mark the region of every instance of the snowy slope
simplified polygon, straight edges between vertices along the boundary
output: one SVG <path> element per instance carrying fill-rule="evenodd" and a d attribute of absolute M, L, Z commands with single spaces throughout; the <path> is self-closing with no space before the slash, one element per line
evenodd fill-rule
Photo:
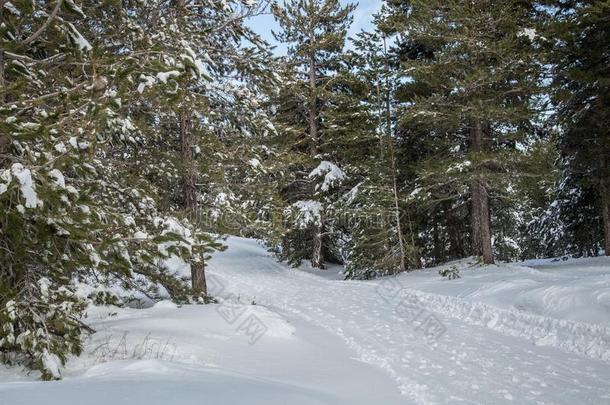
<path fill-rule="evenodd" d="M 514 309 L 522 312 L 575 321 L 597 323 L 610 326 L 610 257 L 562 260 L 533 260 L 516 264 L 504 264 L 481 267 L 474 266 L 466 260 L 400 276 L 401 283 L 410 288 L 433 293 L 458 297 L 471 301 L 481 302 L 507 309 Z M 463 278 L 446 282 L 439 282 L 438 269 L 448 267 L 453 264 L 459 268 Z"/>
<path fill-rule="evenodd" d="M 264 250 L 253 241 L 233 237 L 228 243 L 234 254 L 220 255 L 213 261 L 210 272 L 218 281 L 222 288 L 221 294 L 238 294 L 242 297 L 296 315 L 341 337 L 363 362 L 376 365 L 393 378 L 408 403 L 428 404 L 460 402 L 482 404 L 512 403 L 587 404 L 610 403 L 610 365 L 607 360 L 610 347 L 609 331 L 602 325 L 567 321 L 510 309 L 510 297 L 506 294 L 503 305 L 506 309 L 457 297 L 455 281 L 442 280 L 435 272 L 407 274 L 397 278 L 368 282 L 349 282 L 328 280 L 308 273 L 288 269 L 268 258 Z M 446 295 L 428 293 L 413 289 L 418 285 L 410 280 L 422 276 L 432 290 L 432 284 L 444 286 Z M 426 338 L 431 320 L 439 323 L 446 331 L 439 337 Z M 500 282 L 511 271 L 506 267 L 499 267 L 496 282 Z M 550 287 L 556 281 L 549 275 L 546 284 Z M 469 276 L 464 276 L 460 283 L 468 283 Z"/>
<path fill-rule="evenodd" d="M 272 404 L 603 404 L 610 403 L 610 358 L 608 296 L 610 266 L 606 259 L 560 262 L 538 261 L 521 264 L 462 269 L 460 280 L 441 280 L 435 269 L 382 280 L 364 282 L 336 280 L 338 268 L 321 273 L 290 269 L 272 259 L 256 241 L 230 237 L 228 250 L 213 257 L 208 270 L 210 289 L 224 299 L 219 305 L 177 307 L 166 301 L 147 309 L 93 308 L 88 317 L 98 331 L 87 344 L 85 355 L 70 362 L 61 382 L 43 383 L 9 370 L 0 370 L 0 405 L 83 403 L 87 404 Z"/>
<path fill-rule="evenodd" d="M 152 308 L 140 310 L 112 308 L 110 318 L 107 309 L 98 308 L 90 315 L 98 332 L 92 337 L 83 356 L 70 362 L 61 382 L 40 382 L 6 371 L 0 374 L 0 405 L 64 404 L 89 404 L 94 405 L 146 403 L 152 405 L 173 403 L 180 404 L 317 404 L 340 403 L 369 404 L 380 394 L 385 403 L 400 403 L 400 393 L 382 371 L 373 366 L 364 365 L 351 358 L 351 354 L 339 338 L 298 321 L 292 323 L 282 316 L 259 306 L 245 306 L 248 315 L 255 315 L 268 329 L 261 340 L 251 345 L 245 331 L 236 330 L 240 323 L 229 324 L 218 313 L 218 305 L 177 307 L 169 302 L 161 302 Z M 355 384 L 354 381 L 367 381 L 383 391 L 378 394 L 367 385 Z"/>

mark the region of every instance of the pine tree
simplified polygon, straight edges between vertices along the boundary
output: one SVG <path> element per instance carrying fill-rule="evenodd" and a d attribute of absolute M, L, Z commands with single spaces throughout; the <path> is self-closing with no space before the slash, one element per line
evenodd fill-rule
<path fill-rule="evenodd" d="M 74 282 L 85 282 L 102 289 L 109 285 L 118 285 L 128 291 L 139 291 L 153 300 L 168 293 L 172 299 L 197 302 L 205 288 L 189 288 L 186 278 L 169 265 L 172 258 L 192 263 L 202 262 L 205 253 L 218 247 L 204 227 L 181 210 L 182 200 L 174 191 L 183 177 L 178 116 L 189 105 L 193 124 L 187 152 L 194 157 L 209 139 L 230 138 L 237 133 L 258 131 L 268 123 L 255 106 L 261 101 L 248 90 L 267 80 L 261 77 L 261 60 L 268 55 L 265 44 L 242 24 L 244 17 L 254 9 L 239 2 L 204 2 L 193 8 L 163 1 L 118 3 L 85 2 L 80 6 L 69 0 L 51 2 L 19 2 L 2 9 L 0 29 L 1 81 L 0 96 L 0 315 L 0 361 L 39 370 L 46 379 L 61 377 L 61 365 L 69 356 L 81 353 L 81 336 L 89 330 L 80 319 L 88 301 L 102 299 L 101 295 L 85 297 L 74 294 Z M 210 165 L 222 163 L 222 159 L 211 151 L 201 165 L 188 158 L 188 175 L 207 176 Z M 242 46 L 241 38 L 249 38 L 252 46 Z M 107 299 L 119 304 L 120 296 Z M 220 193 L 211 187 L 207 194 Z"/>
<path fill-rule="evenodd" d="M 315 186 L 316 166 L 325 165 L 327 133 L 332 130 L 332 119 L 328 114 L 333 95 L 333 88 L 341 62 L 341 57 L 347 29 L 351 21 L 350 13 L 355 9 L 353 5 L 341 6 L 338 0 L 295 0 L 284 3 L 283 7 L 273 4 L 273 12 L 281 28 L 280 32 L 275 34 L 278 41 L 288 44 L 288 51 L 284 71 L 290 77 L 281 89 L 276 125 L 280 134 L 285 137 L 283 144 L 291 166 L 289 178 L 282 194 L 289 205 L 301 212 L 296 218 L 311 220 L 301 231 L 284 238 L 284 252 L 293 258 L 290 262 L 297 263 L 304 258 L 309 258 L 313 267 L 324 268 L 327 230 L 325 204 Z"/>
<path fill-rule="evenodd" d="M 107 268 L 109 259 L 122 249 L 122 238 L 111 237 L 110 230 L 125 224 L 119 215 L 91 198 L 95 183 L 95 162 L 91 155 L 95 141 L 92 134 L 103 131 L 106 122 L 102 116 L 105 109 L 113 110 L 112 102 L 105 94 L 107 79 L 92 69 L 93 47 L 86 37 L 88 28 L 84 11 L 71 2 L 56 1 L 54 5 L 46 2 L 21 3 L 2 9 L 0 31 L 0 59 L 2 80 L 0 114 L 1 151 L 0 160 L 0 267 L 2 271 L 0 277 L 0 361 L 10 364 L 20 363 L 30 368 L 40 370 L 44 379 L 59 378 L 59 365 L 71 354 L 79 354 L 81 349 L 80 337 L 84 330 L 78 318 L 84 309 L 84 303 L 71 287 L 71 281 L 84 268 Z M 114 269 L 119 274 L 124 269 L 119 262 Z"/>
<path fill-rule="evenodd" d="M 404 203 L 404 167 L 399 171 L 398 135 L 396 131 L 396 94 L 397 82 L 396 75 L 397 57 L 388 50 L 386 34 L 378 30 L 372 33 L 361 32 L 353 40 L 355 47 L 353 59 L 358 61 L 356 71 L 364 86 L 359 104 L 366 106 L 367 126 L 359 131 L 349 128 L 352 135 L 351 146 L 357 152 L 351 164 L 358 167 L 357 186 L 349 192 L 349 207 L 352 211 L 351 241 L 347 254 L 347 277 L 352 278 L 369 278 L 373 276 L 397 273 L 420 266 L 417 248 L 412 237 L 407 240 L 407 235 L 413 236 L 413 229 L 410 223 L 411 215 Z"/>
<path fill-rule="evenodd" d="M 600 248 L 604 249 L 606 255 L 610 255 L 610 136 L 607 129 L 610 122 L 610 65 L 608 61 L 608 51 L 610 47 L 610 23 L 607 18 L 610 11 L 610 2 L 606 1 L 590 2 L 551 2 L 556 12 L 552 17 L 548 31 L 544 35 L 552 39 L 551 61 L 554 67 L 553 99 L 558 106 L 555 119 L 562 127 L 560 140 L 562 180 L 559 184 L 556 206 L 556 212 L 564 226 L 566 242 L 570 246 L 565 253 L 588 254 L 596 255 Z"/>
<path fill-rule="evenodd" d="M 447 1 L 392 1 L 393 12 L 387 23 L 400 34 L 400 41 L 413 44 L 425 53 L 420 53 L 403 65 L 403 74 L 419 88 L 412 98 L 412 104 L 403 111 L 401 121 L 418 124 L 428 129 L 430 137 L 438 141 L 434 155 L 421 169 L 421 177 L 427 190 L 442 189 L 449 194 L 446 198 L 456 199 L 467 194 L 470 200 L 470 231 L 472 253 L 482 257 L 485 263 L 493 263 L 490 193 L 506 191 L 506 174 L 511 164 L 510 151 L 522 136 L 535 112 L 532 96 L 536 94 L 540 77 L 535 48 L 532 44 L 536 32 L 532 18 L 533 8 L 531 3 L 517 1 L 500 3 L 483 0 L 470 2 Z"/>

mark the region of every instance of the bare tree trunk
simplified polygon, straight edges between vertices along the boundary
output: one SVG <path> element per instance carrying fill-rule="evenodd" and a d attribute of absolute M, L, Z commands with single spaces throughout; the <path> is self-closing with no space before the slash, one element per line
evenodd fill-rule
<path fill-rule="evenodd" d="M 194 152 L 194 146 L 191 118 L 184 112 L 179 116 L 180 122 L 181 157 L 185 166 L 183 172 L 183 205 L 189 217 L 195 222 L 197 215 L 197 198 L 196 181 L 197 173 Z M 207 295 L 207 286 L 205 274 L 205 264 L 203 254 L 198 260 L 191 260 L 191 282 L 192 288 L 195 292 Z"/>
<path fill-rule="evenodd" d="M 205 264 L 203 254 L 199 262 L 191 262 L 191 281 L 192 289 L 197 293 L 201 293 L 205 296 L 208 295 L 206 278 L 205 273 Z"/>
<path fill-rule="evenodd" d="M 610 256 L 610 189 L 609 185 L 610 181 L 610 177 L 608 174 L 608 168 L 607 164 L 608 160 L 604 157 L 602 159 L 602 177 L 600 183 L 600 188 L 602 213 L 604 233 L 604 247 L 606 256 Z"/>
<path fill-rule="evenodd" d="M 406 271 L 406 258 L 405 243 L 404 238 L 402 232 L 401 213 L 399 203 L 398 187 L 397 184 L 395 168 L 395 162 L 393 150 L 393 146 L 390 146 L 391 153 L 392 167 L 393 194 L 394 204 L 394 213 L 396 224 L 396 230 L 398 238 L 400 257 L 399 271 L 402 272 Z"/>
<path fill-rule="evenodd" d="M 311 263 L 312 267 L 321 269 L 325 269 L 324 261 L 323 242 L 323 233 L 322 212 L 320 212 L 321 220 L 319 224 L 313 226 L 313 235 L 312 254 Z"/>
<path fill-rule="evenodd" d="M 312 267 L 321 269 L 325 269 L 323 253 L 323 240 L 322 236 L 323 226 L 322 224 L 314 228 L 313 249 L 312 255 L 311 262 Z"/>
<path fill-rule="evenodd" d="M 317 106 L 316 83 L 315 61 L 315 57 L 312 50 L 309 56 L 309 85 L 310 89 L 309 106 L 309 126 L 311 142 L 311 152 L 314 157 L 317 153 L 318 133 L 318 115 Z"/>
<path fill-rule="evenodd" d="M 608 189 L 609 188 L 605 187 L 604 194 L 602 197 L 602 206 L 603 222 L 605 242 L 604 244 L 605 254 L 606 256 L 610 256 L 610 197 L 608 197 Z"/>
<path fill-rule="evenodd" d="M 383 232 L 383 239 L 384 237 L 383 247 L 384 257 L 388 257 L 391 251 L 391 241 L 390 237 L 391 229 L 391 213 L 387 214 L 384 212 L 381 216 L 381 225 Z M 376 88 L 378 103 L 377 110 L 378 120 L 378 128 L 381 130 L 384 126 L 384 118 L 385 104 L 382 98 L 381 83 L 381 79 L 376 82 Z M 379 141 L 380 160 L 384 162 L 385 156 L 385 138 L 384 132 L 380 132 Z"/>
<path fill-rule="evenodd" d="M 5 74 L 4 70 L 5 62 L 4 50 L 0 48 L 0 103 L 3 104 L 5 103 L 5 93 L 6 89 Z"/>
<path fill-rule="evenodd" d="M 389 150 L 392 176 L 392 185 L 394 209 L 394 215 L 396 223 L 396 231 L 398 239 L 400 255 L 399 262 L 399 272 L 403 272 L 406 271 L 406 259 L 405 242 L 402 230 L 402 221 L 400 208 L 396 169 L 396 162 L 394 150 L 394 141 L 392 138 L 391 111 L 390 89 L 389 82 L 389 67 L 387 63 L 386 46 L 386 40 L 384 36 L 383 40 L 384 46 L 384 53 L 386 76 L 385 112 L 386 120 L 386 132 L 387 142 Z"/>
<path fill-rule="evenodd" d="M 6 92 L 5 68 L 5 60 L 4 49 L 0 49 L 0 105 L 4 105 L 6 101 L 5 90 Z M 8 142 L 8 136 L 4 134 L 0 134 L 0 154 L 4 153 L 6 145 Z M 2 18 L 0 18 L 0 21 L 2 21 Z M 2 12 L 0 9 L 0 13 Z M 1 157 L 0 160 L 1 163 Z"/>
<path fill-rule="evenodd" d="M 5 75 L 5 65 L 6 57 L 4 51 L 4 49 L 0 49 L 0 107 L 7 103 L 6 89 L 7 81 Z M 11 139 L 8 133 L 0 133 L 0 155 L 7 154 L 11 141 Z M 1 156 L 0 156 L 0 168 L 7 160 Z M 2 22 L 2 11 L 0 8 L 0 22 Z"/>
<path fill-rule="evenodd" d="M 489 200 L 487 189 L 483 179 L 481 179 L 475 172 L 475 176 L 471 182 L 471 224 L 472 250 L 475 255 L 482 257 L 484 264 L 493 264 L 494 260 L 491 243 L 491 230 Z M 483 123 L 476 121 L 471 129 L 471 148 L 473 152 L 480 152 L 483 147 L 483 136 L 484 132 Z"/>

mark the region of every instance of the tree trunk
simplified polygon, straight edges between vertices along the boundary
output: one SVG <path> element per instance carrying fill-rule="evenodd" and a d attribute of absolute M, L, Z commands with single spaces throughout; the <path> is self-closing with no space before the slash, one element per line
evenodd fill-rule
<path fill-rule="evenodd" d="M 402 230 L 402 223 L 397 178 L 396 162 L 394 150 L 394 141 L 392 137 L 392 120 L 391 99 L 389 77 L 389 67 L 386 52 L 386 40 L 384 36 L 383 40 L 384 48 L 384 58 L 386 74 L 385 111 L 385 115 L 386 121 L 385 125 L 388 148 L 389 148 L 391 169 L 392 173 L 392 185 L 394 209 L 394 215 L 396 223 L 396 231 L 398 238 L 400 256 L 399 261 L 399 272 L 403 272 L 406 271 L 406 257 L 405 242 Z"/>
<path fill-rule="evenodd" d="M 314 228 L 313 233 L 314 231 L 313 240 L 313 248 L 311 262 L 312 267 L 321 269 L 325 269 L 323 253 L 323 240 L 322 236 L 323 226 L 319 225 Z"/>
<path fill-rule="evenodd" d="M 180 117 L 180 127 L 181 157 L 184 165 L 183 176 L 183 206 L 189 215 L 191 215 L 195 213 L 197 207 L 196 194 L 196 173 L 194 163 L 193 144 L 191 130 L 191 120 L 185 112 Z"/>
<path fill-rule="evenodd" d="M 309 71 L 308 70 L 310 91 L 309 100 L 309 126 L 311 142 L 311 152 L 314 157 L 317 153 L 318 133 L 317 91 L 316 62 L 315 58 L 314 39 L 315 41 L 313 27 L 310 26 L 309 35 L 309 42 L 310 40 L 308 57 Z"/>
<path fill-rule="evenodd" d="M 605 194 L 602 201 L 603 205 L 602 208 L 603 220 L 605 243 L 604 242 L 605 255 L 610 257 L 610 199 L 608 196 L 608 190 Z"/>
<path fill-rule="evenodd" d="M 201 261 L 197 262 L 191 261 L 191 283 L 193 291 L 197 293 L 200 293 L 206 296 L 208 295 L 206 278 L 205 273 L 205 264 L 202 253 Z"/>
<path fill-rule="evenodd" d="M 394 204 L 394 213 L 396 224 L 396 230 L 398 238 L 399 249 L 400 255 L 399 268 L 399 272 L 403 272 L 406 271 L 406 258 L 405 243 L 402 231 L 401 214 L 399 202 L 398 187 L 396 178 L 395 165 L 394 159 L 393 152 L 391 152 L 392 156 L 391 161 L 392 159 L 393 194 Z M 391 146 L 391 150 L 393 151 L 393 147 Z"/>
<path fill-rule="evenodd" d="M 181 158 L 185 166 L 183 172 L 183 206 L 188 216 L 196 226 L 197 212 L 197 198 L 196 181 L 197 173 L 194 152 L 194 146 L 191 124 L 191 120 L 187 113 L 182 113 L 179 118 L 180 124 Z M 207 285 L 205 275 L 205 265 L 203 253 L 199 260 L 191 260 L 191 281 L 192 289 L 197 293 L 201 293 L 207 296 Z"/>
<path fill-rule="evenodd" d="M 387 214 L 384 212 L 381 216 L 381 227 L 383 230 L 384 236 L 383 249 L 384 257 L 388 257 L 391 252 L 391 212 Z M 378 127 L 380 131 L 384 128 L 385 105 L 384 100 L 382 97 L 381 84 L 381 79 L 376 82 L 376 88 L 378 104 L 378 109 L 377 113 L 378 119 Z M 385 157 L 385 132 L 381 132 L 379 138 L 379 145 L 380 161 L 384 161 Z"/>
<path fill-rule="evenodd" d="M 318 137 L 318 118 L 316 94 L 316 83 L 315 62 L 313 56 L 310 56 L 309 81 L 310 86 L 309 115 L 309 126 L 311 142 L 311 153 L 314 157 L 318 153 L 317 149 Z"/>
<path fill-rule="evenodd" d="M 6 89 L 5 72 L 5 61 L 4 50 L 0 48 L 0 105 L 4 105 L 6 100 L 5 93 Z M 0 153 L 3 153 L 4 151 L 5 144 L 8 143 L 8 138 L 6 135 L 0 134 Z"/>
<path fill-rule="evenodd" d="M 4 92 L 6 91 L 5 84 L 5 75 L 4 71 L 5 61 L 4 50 L 0 48 L 0 104 L 4 104 L 5 100 L 5 94 Z"/>
<path fill-rule="evenodd" d="M 603 223 L 604 233 L 604 247 L 606 256 L 610 256 L 610 187 L 607 185 L 610 183 L 610 179 L 607 172 L 609 170 L 606 164 L 607 160 L 603 159 L 604 164 L 601 170 L 605 171 L 602 173 L 600 192 Z"/>
<path fill-rule="evenodd" d="M 483 179 L 482 180 L 476 171 L 470 185 L 471 193 L 471 225 L 472 251 L 474 255 L 482 257 L 484 264 L 494 264 L 491 242 L 491 230 L 489 200 L 487 189 Z M 483 125 L 480 121 L 476 121 L 471 129 L 471 150 L 476 153 L 483 149 L 483 136 L 484 132 Z"/>
<path fill-rule="evenodd" d="M 6 57 L 3 49 L 0 49 L 0 107 L 7 103 L 6 90 L 6 85 L 7 83 L 5 75 L 5 63 Z M 7 133 L 0 133 L 0 155 L 7 154 L 11 141 L 11 139 Z M 4 164 L 5 160 L 1 155 L 0 158 L 0 167 Z M 2 10 L 0 10 L 0 18 L 1 14 Z M 0 21 L 2 21 L 1 17 Z"/>

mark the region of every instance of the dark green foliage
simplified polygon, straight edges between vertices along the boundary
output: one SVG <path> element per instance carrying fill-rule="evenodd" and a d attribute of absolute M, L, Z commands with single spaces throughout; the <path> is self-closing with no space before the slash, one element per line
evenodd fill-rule
<path fill-rule="evenodd" d="M 136 292 L 153 300 L 167 296 L 179 302 L 204 302 L 210 299 L 190 289 L 188 275 L 179 274 L 166 263 L 172 258 L 199 266 L 213 250 L 222 249 L 210 232 L 222 230 L 216 218 L 185 211 L 181 203 L 185 171 L 205 179 L 207 187 L 195 190 L 208 213 L 225 203 L 219 200 L 228 185 L 222 181 L 239 176 L 234 173 L 216 178 L 215 166 L 226 165 L 244 135 L 263 132 L 269 123 L 258 107 L 253 91 L 268 82 L 259 61 L 269 55 L 263 42 L 234 17 L 258 12 L 238 2 L 205 2 L 193 12 L 186 2 L 153 1 L 120 3 L 99 1 L 13 2 L 18 11 L 3 7 L 0 16 L 0 260 L 0 361 L 40 371 L 43 378 L 59 378 L 61 366 L 70 355 L 79 355 L 82 335 L 89 330 L 80 320 L 87 304 L 121 304 L 120 298 L 104 291 L 111 285 L 128 296 Z M 194 118 L 187 153 L 208 157 L 198 161 L 182 159 L 178 116 L 188 113 Z M 84 298 L 71 292 L 79 282 L 94 286 L 96 294 Z M 243 46 L 242 38 L 248 38 L 250 46 Z M 241 78 L 229 87 L 226 81 Z M 242 160 L 252 156 L 241 153 Z"/>
<path fill-rule="evenodd" d="M 549 21 L 545 35 L 555 40 L 548 45 L 553 47 L 549 56 L 553 66 L 553 80 L 552 97 L 557 106 L 554 121 L 561 126 L 559 145 L 561 157 L 557 164 L 562 178 L 557 183 L 555 201 L 549 213 L 561 227 L 560 237 L 547 249 L 553 254 L 597 255 L 604 246 L 608 255 L 610 250 L 610 135 L 608 131 L 610 123 L 610 22 L 608 18 L 610 11 L 610 1 L 589 2 L 552 2 L 554 13 Z M 554 234 L 546 232 L 545 237 L 552 240 Z"/>
<path fill-rule="evenodd" d="M 459 270 L 456 265 L 452 265 L 452 266 L 445 268 L 440 269 L 438 273 L 442 277 L 446 278 L 449 280 L 453 280 L 461 278 Z"/>
<path fill-rule="evenodd" d="M 417 189 L 423 191 L 420 203 L 427 204 L 430 211 L 445 212 L 440 225 L 438 215 L 428 223 L 433 227 L 432 245 L 436 247 L 441 239 L 451 240 L 453 253 L 462 256 L 464 242 L 450 237 L 448 226 L 470 227 L 470 253 L 484 255 L 487 262 L 494 259 L 485 246 L 494 235 L 497 242 L 503 241 L 506 229 L 499 229 L 497 225 L 506 222 L 493 212 L 507 213 L 506 193 L 511 187 L 512 174 L 517 174 L 515 163 L 519 154 L 517 146 L 522 145 L 537 111 L 536 95 L 539 90 L 541 71 L 535 40 L 537 22 L 533 5 L 519 1 L 499 3 L 490 1 L 459 2 L 423 1 L 397 2 L 391 2 L 389 15 L 382 25 L 398 36 L 399 55 L 402 59 L 400 70 L 408 79 L 397 93 L 403 103 L 399 123 L 403 133 L 424 136 L 424 142 L 413 162 L 417 175 Z M 484 223 L 489 215 L 491 206 L 491 231 Z M 505 251 L 499 253 L 505 257 L 515 255 Z M 443 225 L 448 219 L 453 225 Z M 479 205 L 483 211 L 474 211 Z"/>
<path fill-rule="evenodd" d="M 43 380 L 58 379 L 62 376 L 59 371 L 69 355 L 79 355 L 82 350 L 81 336 L 86 330 L 78 319 L 84 310 L 87 304 L 66 287 L 57 287 L 58 283 L 43 277 L 37 280 L 29 280 L 21 285 L 21 289 L 16 295 L 11 285 L 0 284 L 3 299 L 0 311 L 0 362 L 10 365 L 22 365 L 28 368 L 41 371 Z"/>
<path fill-rule="evenodd" d="M 330 206 L 340 198 L 341 192 L 340 181 L 321 189 L 326 173 L 312 174 L 317 167 L 331 162 L 339 168 L 343 158 L 340 145 L 345 142 L 346 126 L 351 123 L 358 111 L 349 108 L 357 105 L 349 95 L 357 86 L 348 73 L 342 53 L 347 29 L 351 21 L 351 13 L 354 9 L 353 5 L 342 6 L 338 0 L 295 0 L 273 5 L 272 10 L 281 30 L 274 34 L 278 41 L 288 44 L 288 55 L 281 62 L 282 83 L 278 92 L 271 97 L 274 113 L 274 123 L 277 133 L 272 145 L 278 151 L 281 174 L 277 181 L 280 209 L 288 214 L 280 229 L 276 229 L 274 237 L 269 235 L 265 239 L 280 245 L 276 250 L 281 252 L 281 257 L 296 265 L 307 258 L 314 267 L 325 268 L 324 261 L 336 259 L 338 252 L 332 241 L 336 240 L 341 232 L 333 227 L 333 214 Z M 312 215 L 299 214 L 299 208 L 316 206 L 317 212 Z"/>

